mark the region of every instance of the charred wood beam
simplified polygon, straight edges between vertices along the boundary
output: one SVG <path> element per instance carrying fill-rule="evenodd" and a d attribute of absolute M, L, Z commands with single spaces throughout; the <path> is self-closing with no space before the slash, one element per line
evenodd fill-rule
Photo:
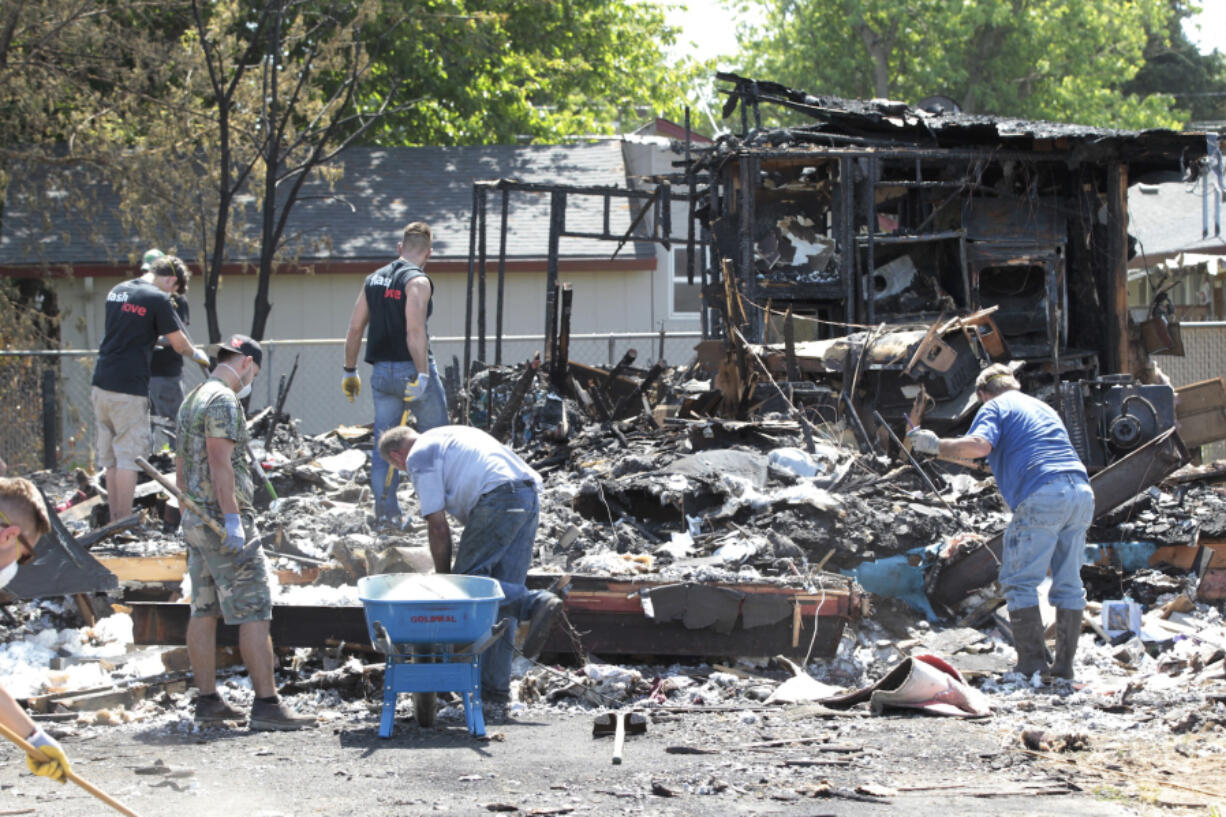
<path fill-rule="evenodd" d="M 463 379 L 465 390 L 468 390 L 471 373 L 472 349 L 473 292 L 475 271 L 478 210 L 478 187 L 474 185 L 472 196 L 470 223 L 469 250 L 466 287 L 465 318 L 465 335 Z M 466 407 L 463 421 L 467 421 L 468 412 Z"/>
<path fill-rule="evenodd" d="M 663 361 L 657 361 L 630 395 L 622 398 L 614 408 L 613 416 L 615 419 L 623 416 L 623 412 L 630 406 L 636 405 L 642 397 L 663 371 L 665 366 Z"/>
<path fill-rule="evenodd" d="M 551 373 L 551 378 L 555 388 L 560 390 L 564 388 L 568 372 L 569 348 L 573 295 L 572 285 L 568 282 L 563 282 L 561 286 L 561 308 L 559 332 L 557 342 L 557 353 L 553 361 L 553 367 Z"/>
<path fill-rule="evenodd" d="M 741 598 L 729 594 L 736 613 L 744 614 L 753 600 L 791 606 L 793 613 L 771 623 L 746 628 L 740 615 L 736 616 L 731 632 L 723 633 L 711 627 L 691 629 L 681 621 L 655 621 L 644 616 L 640 593 L 663 585 L 657 582 L 623 581 L 601 577 L 574 576 L 563 607 L 570 627 L 556 627 L 545 648 L 546 652 L 568 654 L 577 651 L 607 655 L 692 656 L 731 656 L 768 654 L 805 655 L 813 641 L 813 656 L 833 657 L 845 624 L 860 617 L 859 599 L 849 586 L 827 586 L 815 594 L 802 589 L 761 584 L 726 585 Z M 370 643 L 363 607 L 274 605 L 270 632 L 276 645 L 286 647 L 325 647 L 331 641 L 363 646 Z M 134 641 L 142 645 L 183 645 L 190 616 L 190 605 L 178 603 L 133 602 Z M 237 646 L 238 626 L 218 625 L 217 646 Z M 532 573 L 526 583 L 533 588 L 548 588 L 556 576 Z"/>
<path fill-rule="evenodd" d="M 502 351 L 506 258 L 508 225 L 509 191 L 503 189 L 501 199 L 501 210 L 499 251 L 497 277 L 496 312 L 495 347 L 495 365 L 502 365 Z"/>
<path fill-rule="evenodd" d="M 527 366 L 516 383 L 507 401 L 490 431 L 490 435 L 501 441 L 505 441 L 509 433 L 513 419 L 517 413 L 536 375 L 539 364 L 539 359 L 534 359 Z"/>
<path fill-rule="evenodd" d="M 1108 167 L 1107 216 L 1108 245 L 1107 330 L 1107 356 L 1103 363 L 1105 373 L 1126 372 L 1128 364 L 1128 322 L 1129 316 L 1127 298 L 1128 228 L 1127 205 L 1128 165 L 1121 163 Z"/>
<path fill-rule="evenodd" d="M 611 401 L 613 397 L 613 387 L 618 378 L 622 376 L 630 367 L 634 362 L 637 356 L 637 352 L 635 348 L 630 348 L 625 352 L 623 356 L 609 373 L 600 386 L 600 390 L 602 394 L 606 399 Z"/>
<path fill-rule="evenodd" d="M 477 200 L 478 232 L 477 267 L 478 291 L 478 310 L 477 319 L 478 333 L 477 356 L 479 361 L 486 362 L 487 299 L 486 295 L 487 249 L 487 188 L 481 186 L 474 188 L 478 191 Z"/>
<path fill-rule="evenodd" d="M 556 189 L 551 195 L 550 204 L 550 219 L 547 258 L 547 273 L 545 285 L 546 297 L 545 334 L 546 364 L 552 364 L 552 348 L 556 332 L 558 304 L 557 299 L 558 256 L 560 235 L 565 228 L 565 211 L 567 199 L 567 193 Z"/>

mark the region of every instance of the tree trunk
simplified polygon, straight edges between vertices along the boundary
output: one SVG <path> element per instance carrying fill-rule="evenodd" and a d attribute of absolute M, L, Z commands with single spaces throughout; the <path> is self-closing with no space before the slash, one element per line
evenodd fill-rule
<path fill-rule="evenodd" d="M 891 24 L 887 33 L 883 34 L 872 29 L 862 18 L 855 24 L 855 29 L 859 35 L 872 64 L 874 95 L 879 98 L 890 98 L 890 73 L 889 59 L 898 24 L 896 20 Z"/>

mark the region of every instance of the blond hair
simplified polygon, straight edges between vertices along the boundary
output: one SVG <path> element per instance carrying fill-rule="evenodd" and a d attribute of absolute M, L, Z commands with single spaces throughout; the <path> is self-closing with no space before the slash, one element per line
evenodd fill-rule
<path fill-rule="evenodd" d="M 1008 390 L 1020 390 L 1020 384 L 1013 374 L 1012 370 L 1005 364 L 997 363 L 989 366 L 981 371 L 976 380 L 975 385 L 976 391 L 980 391 L 994 397 Z"/>
<path fill-rule="evenodd" d="M 402 254 L 420 254 L 432 249 L 432 232 L 430 226 L 424 222 L 418 221 L 409 224 L 404 228 L 402 238 Z"/>
<path fill-rule="evenodd" d="M 0 478 L 0 507 L 13 523 L 23 527 L 25 523 L 31 524 L 35 531 L 35 539 L 51 531 L 51 524 L 42 497 L 33 483 L 23 478 Z"/>

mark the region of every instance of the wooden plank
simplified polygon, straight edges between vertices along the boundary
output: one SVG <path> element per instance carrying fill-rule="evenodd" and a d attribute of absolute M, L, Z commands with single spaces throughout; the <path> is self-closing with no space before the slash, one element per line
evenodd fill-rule
<path fill-rule="evenodd" d="M 117 576 L 120 582 L 179 582 L 187 570 L 187 561 L 185 552 L 175 555 L 152 557 L 99 557 L 99 562 Z"/>
<path fill-rule="evenodd" d="M 688 630 L 679 622 L 659 623 L 644 616 L 638 596 L 625 591 L 642 583 L 588 580 L 589 584 L 605 584 L 604 589 L 574 589 L 567 595 L 565 611 L 584 651 L 606 655 L 729 656 L 778 654 L 802 655 L 808 650 L 815 619 L 819 628 L 813 655 L 833 656 L 845 623 L 853 616 L 851 595 L 846 590 L 828 589 L 824 598 L 791 588 L 760 584 L 747 592 L 782 593 L 795 599 L 800 607 L 799 629 L 793 614 L 773 624 L 746 630 L 739 627 L 726 635 L 711 629 Z M 354 643 L 369 642 L 363 607 L 273 605 L 272 636 L 275 645 L 289 647 L 320 647 L 332 639 Z M 183 644 L 190 606 L 179 603 L 132 603 L 136 644 Z M 559 627 L 552 634 L 545 651 L 568 653 L 576 651 L 569 632 Z M 218 626 L 217 643 L 222 646 L 237 644 L 237 627 Z M 547 585 L 552 576 L 530 576 L 529 585 Z M 740 591 L 748 586 L 727 585 Z"/>
<path fill-rule="evenodd" d="M 1226 407 L 1226 378 L 1219 376 L 1176 388 L 1175 391 L 1178 396 L 1176 408 L 1176 416 L 1181 419 L 1187 416 Z"/>
<path fill-rule="evenodd" d="M 1176 414 L 1180 436 L 1188 447 L 1194 447 L 1226 439 L 1226 379 L 1218 377 L 1201 381 L 1176 389 Z"/>
<path fill-rule="evenodd" d="M 184 553 L 155 557 L 103 557 L 98 559 L 102 564 L 114 573 L 120 582 L 167 583 L 180 581 L 187 570 L 187 561 Z M 277 570 L 278 582 L 283 585 L 309 585 L 318 579 L 319 567 L 307 566 L 300 571 L 288 570 Z"/>
<path fill-rule="evenodd" d="M 104 499 L 98 494 L 72 506 L 59 513 L 60 519 L 66 522 L 72 522 L 81 521 L 90 517 L 93 508 L 104 503 Z"/>

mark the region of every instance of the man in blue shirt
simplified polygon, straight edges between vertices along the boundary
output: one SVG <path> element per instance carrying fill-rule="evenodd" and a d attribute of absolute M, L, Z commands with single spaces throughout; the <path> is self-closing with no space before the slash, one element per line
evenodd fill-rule
<path fill-rule="evenodd" d="M 1060 678 L 1073 679 L 1073 662 L 1081 629 L 1085 595 L 1080 575 L 1086 532 L 1093 518 L 1094 496 L 1085 470 L 1056 411 L 1044 402 L 1023 393 L 1007 365 L 995 364 L 983 370 L 976 381 L 977 396 L 983 403 L 966 437 L 942 439 L 929 430 L 915 429 L 907 435 L 917 452 L 949 458 L 987 458 L 1002 495 L 1014 515 L 1004 534 L 1004 547 L 999 580 L 1006 596 L 1018 659 L 1015 671 L 1029 676 L 1038 671 Z M 1054 664 L 1047 666 L 1043 624 L 1039 613 L 1037 588 L 1050 569 L 1053 578 L 1048 600 L 1057 610 L 1057 647 Z"/>
<path fill-rule="evenodd" d="M 391 428 L 378 439 L 378 453 L 395 467 L 408 473 L 418 495 L 436 572 L 486 576 L 497 579 L 505 595 L 498 615 L 530 622 L 522 647 L 523 656 L 534 659 L 541 651 L 563 606 L 562 600 L 549 591 L 529 590 L 524 585 L 532 558 L 539 516 L 540 476 L 507 447 L 483 430 L 465 426 L 443 425 L 419 433 L 408 425 Z M 508 633 L 491 648 L 482 663 L 482 695 L 486 702 L 496 705 L 509 703 L 513 633 Z M 448 513 L 464 526 L 453 561 Z"/>

